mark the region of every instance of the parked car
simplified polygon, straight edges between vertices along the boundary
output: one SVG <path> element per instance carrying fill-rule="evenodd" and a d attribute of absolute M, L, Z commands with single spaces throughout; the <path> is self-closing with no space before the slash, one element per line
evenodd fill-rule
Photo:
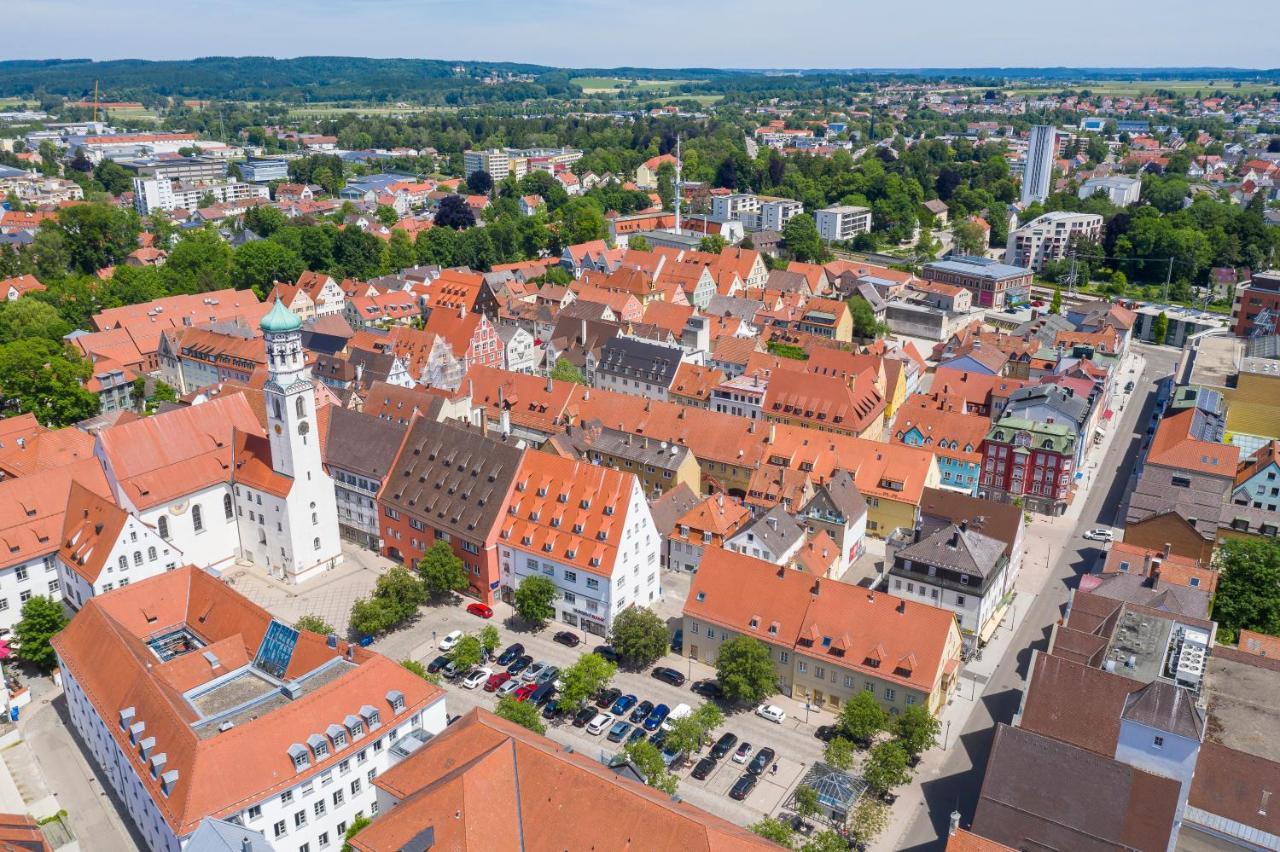
<path fill-rule="evenodd" d="M 524 670 L 520 675 L 521 679 L 527 682 L 532 682 L 536 681 L 541 672 L 547 668 L 549 664 L 539 661 L 534 663 Z"/>
<path fill-rule="evenodd" d="M 823 742 L 829 742 L 836 737 L 839 731 L 835 726 L 827 725 L 822 725 L 817 728 L 814 735 L 818 739 Z"/>
<path fill-rule="evenodd" d="M 683 645 L 683 628 L 678 628 L 674 631 L 670 646 L 673 653 L 682 653 Z"/>
<path fill-rule="evenodd" d="M 727 733 L 722 734 L 713 746 L 710 753 L 712 757 L 717 760 L 723 758 L 734 746 L 739 741 L 735 734 Z"/>
<path fill-rule="evenodd" d="M 554 698 L 556 694 L 556 689 L 553 682 L 534 683 L 536 688 L 532 694 L 531 699 L 534 703 L 540 706 Z"/>
<path fill-rule="evenodd" d="M 613 704 L 622 694 L 621 690 L 616 688 L 608 688 L 601 691 L 596 698 L 595 704 L 602 709 L 609 709 Z"/>
<path fill-rule="evenodd" d="M 466 608 L 466 612 L 484 619 L 492 618 L 493 614 L 492 608 L 482 603 L 477 602 L 469 604 Z"/>
<path fill-rule="evenodd" d="M 614 721 L 614 717 L 608 714 L 602 713 L 597 713 L 591 721 L 586 726 L 587 733 L 594 735 L 599 735 Z"/>
<path fill-rule="evenodd" d="M 646 738 L 647 733 L 641 725 L 635 725 L 626 742 L 629 744 L 642 741 Z"/>
<path fill-rule="evenodd" d="M 683 686 L 686 680 L 685 676 L 676 670 L 668 667 L 659 666 L 654 669 L 651 676 L 676 687 Z"/>
<path fill-rule="evenodd" d="M 695 766 L 691 774 L 694 779 L 701 780 L 705 780 L 718 764 L 713 757 L 703 757 Z"/>
<path fill-rule="evenodd" d="M 484 687 L 484 691 L 489 692 L 494 692 L 513 678 L 508 672 L 499 672 L 491 675 L 488 679 Z"/>
<path fill-rule="evenodd" d="M 650 701 L 646 700 L 640 702 L 631 713 L 629 721 L 639 724 L 643 722 L 653 710 L 655 705 Z"/>
<path fill-rule="evenodd" d="M 660 730 L 650 735 L 649 742 L 657 748 L 661 749 L 664 747 L 666 736 L 666 731 L 661 729 Z"/>
<path fill-rule="evenodd" d="M 560 674 L 560 669 L 553 665 L 547 665 L 536 677 L 536 682 L 540 683 L 553 683 Z"/>
<path fill-rule="evenodd" d="M 441 675 L 448 680 L 453 680 L 460 676 L 464 673 L 453 661 L 449 661 L 441 671 Z"/>
<path fill-rule="evenodd" d="M 587 706 L 578 711 L 573 720 L 573 725 L 577 727 L 583 727 L 595 717 L 597 711 L 589 706 Z"/>
<path fill-rule="evenodd" d="M 786 713 L 780 708 L 775 705 L 766 704 L 758 707 L 754 713 L 759 716 L 773 722 L 780 724 L 785 721 Z"/>
<path fill-rule="evenodd" d="M 524 646 L 520 643 L 513 643 L 506 648 L 498 658 L 497 663 L 502 666 L 507 666 L 524 653 Z"/>
<path fill-rule="evenodd" d="M 490 676 L 494 673 L 489 668 L 476 668 L 466 675 L 461 684 L 464 689 L 475 689 L 486 683 Z"/>
<path fill-rule="evenodd" d="M 1128 381 L 1126 384 L 1124 389 L 1125 393 L 1131 393 L 1135 387 L 1135 383 L 1132 381 Z"/>
<path fill-rule="evenodd" d="M 453 649 L 463 637 L 463 631 L 459 630 L 454 630 L 442 637 L 438 646 L 440 650 L 449 651 Z"/>
<path fill-rule="evenodd" d="M 448 655 L 439 655 L 429 663 L 426 670 L 430 673 L 436 673 L 442 670 L 450 661 Z"/>
<path fill-rule="evenodd" d="M 717 681 L 712 679 L 698 680 L 691 686 L 691 690 L 695 693 L 705 698 L 714 700 L 722 698 L 723 692 Z"/>
<path fill-rule="evenodd" d="M 609 644 L 596 645 L 593 652 L 607 661 L 613 663 L 618 663 L 620 656 Z"/>
<path fill-rule="evenodd" d="M 512 694 L 524 686 L 520 680 L 515 678 L 512 678 L 502 684 L 496 689 L 496 693 L 499 698 Z"/>
<path fill-rule="evenodd" d="M 752 744 L 744 741 L 737 748 L 732 757 L 733 762 L 740 763 L 746 763 L 748 758 L 753 750 Z"/>
<path fill-rule="evenodd" d="M 1104 528 L 1095 528 L 1084 533 L 1083 537 L 1088 540 L 1102 542 L 1112 542 L 1114 538 L 1114 534 L 1112 530 Z"/>
<path fill-rule="evenodd" d="M 530 666 L 534 662 L 532 656 L 526 654 L 518 657 L 508 666 L 508 672 L 513 676 L 519 675 Z"/>
<path fill-rule="evenodd" d="M 760 775 L 771 766 L 774 762 L 776 755 L 775 751 L 771 748 L 766 747 L 760 749 L 748 765 L 747 769 L 748 773 L 755 775 Z"/>
<path fill-rule="evenodd" d="M 731 789 L 729 794 L 732 799 L 740 801 L 744 800 L 751 792 L 754 788 L 757 782 L 757 776 L 748 773 L 741 776 L 735 783 Z"/>
<path fill-rule="evenodd" d="M 661 723 L 662 729 L 670 729 L 673 722 L 691 714 L 693 709 L 687 704 L 681 703 L 670 709 L 669 713 Z"/>
<path fill-rule="evenodd" d="M 643 724 L 646 730 L 657 730 L 667 718 L 671 711 L 667 705 L 663 704 L 658 704 L 644 721 Z"/>
<path fill-rule="evenodd" d="M 633 728 L 632 724 L 624 720 L 615 723 L 610 730 L 607 739 L 612 742 L 619 743 L 623 741 L 630 733 Z"/>
<path fill-rule="evenodd" d="M 516 701 L 523 702 L 528 700 L 538 688 L 536 684 L 530 683 L 526 683 L 520 686 L 515 691 L 513 695 Z"/>
<path fill-rule="evenodd" d="M 577 647 L 582 641 L 578 635 L 570 631 L 561 631 L 556 633 L 553 637 L 555 641 L 568 647 Z"/>
<path fill-rule="evenodd" d="M 559 717 L 563 713 L 558 700 L 552 700 L 547 702 L 544 706 L 541 714 L 544 719 L 552 720 Z"/>
<path fill-rule="evenodd" d="M 628 712 L 636 705 L 638 700 L 636 696 L 632 694 L 627 694 L 619 697 L 612 705 L 610 712 L 615 715 L 622 715 Z"/>

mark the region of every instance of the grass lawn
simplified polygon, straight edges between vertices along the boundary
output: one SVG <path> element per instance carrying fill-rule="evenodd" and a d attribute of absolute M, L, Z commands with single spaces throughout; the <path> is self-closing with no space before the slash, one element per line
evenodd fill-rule
<path fill-rule="evenodd" d="M 391 105 L 342 105 L 335 102 L 316 102 L 301 106 L 296 106 L 290 109 L 288 114 L 290 118 L 324 118 L 352 114 L 363 116 L 381 116 L 411 114 L 447 108 L 412 105 L 399 106 Z"/>
<path fill-rule="evenodd" d="M 1242 95 L 1248 95 L 1259 92 L 1270 93 L 1280 89 L 1280 85 L 1274 84 L 1269 85 L 1244 82 L 1239 90 L 1234 88 L 1234 81 L 1229 80 L 1191 79 L 1173 80 L 1124 80 L 1074 81 L 1069 85 L 1064 84 L 1027 87 L 1016 87 L 1009 90 L 1011 95 L 1030 95 L 1051 94 L 1067 89 L 1076 90 L 1087 89 L 1094 94 L 1116 96 L 1135 96 L 1152 93 L 1157 89 L 1172 91 L 1180 95 L 1192 96 L 1199 90 L 1207 97 L 1215 90 Z"/>
<path fill-rule="evenodd" d="M 684 83 L 701 82 L 697 80 L 678 79 L 664 80 L 636 80 L 627 78 L 609 77 L 573 77 L 570 82 L 582 88 L 585 94 L 611 93 L 621 89 L 638 92 L 651 91 L 670 88 Z"/>

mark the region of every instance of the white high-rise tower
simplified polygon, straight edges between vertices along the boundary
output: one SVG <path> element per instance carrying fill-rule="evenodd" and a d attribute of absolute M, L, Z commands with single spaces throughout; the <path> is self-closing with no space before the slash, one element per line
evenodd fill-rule
<path fill-rule="evenodd" d="M 1024 205 L 1029 205 L 1037 201 L 1042 202 L 1046 199 L 1051 189 L 1054 164 L 1057 152 L 1056 131 L 1052 125 L 1038 125 L 1033 127 L 1030 134 L 1021 187 L 1021 200 Z"/>
<path fill-rule="evenodd" d="M 334 482 L 324 469 L 315 414 L 314 392 L 301 343 L 301 321 L 278 300 L 261 322 L 268 363 L 268 379 L 264 388 L 267 418 L 267 440 L 242 434 L 236 440 L 234 479 L 242 557 L 267 568 L 276 577 L 297 583 L 338 564 L 342 559 L 338 529 Z"/>

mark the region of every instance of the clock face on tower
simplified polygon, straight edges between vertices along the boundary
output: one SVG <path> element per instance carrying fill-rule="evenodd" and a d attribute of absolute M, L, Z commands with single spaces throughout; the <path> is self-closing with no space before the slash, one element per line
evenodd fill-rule
<path fill-rule="evenodd" d="M 282 429 L 280 424 L 278 423 L 274 425 L 274 430 L 278 435 L 282 433 Z"/>

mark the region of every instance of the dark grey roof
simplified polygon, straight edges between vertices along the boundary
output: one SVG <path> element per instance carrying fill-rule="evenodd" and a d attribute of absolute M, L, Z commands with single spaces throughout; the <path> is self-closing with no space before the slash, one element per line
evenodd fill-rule
<path fill-rule="evenodd" d="M 1166 582 L 1158 582 L 1153 588 L 1150 578 L 1138 574 L 1126 573 L 1116 573 L 1104 577 L 1097 587 L 1091 590 L 1096 595 L 1139 605 L 1159 611 L 1192 616 L 1198 618 L 1207 618 L 1209 614 L 1210 596 L 1207 591 Z"/>
<path fill-rule="evenodd" d="M 681 362 L 682 351 L 677 347 L 665 346 L 629 337 L 620 336 L 607 341 L 602 348 L 599 363 L 596 368 L 597 372 L 622 378 L 635 379 L 669 388 Z"/>
<path fill-rule="evenodd" d="M 420 418 L 415 422 L 384 485 L 381 499 L 396 509 L 422 519 L 427 525 L 468 539 L 483 538 L 492 528 L 503 508 L 502 499 L 515 477 L 522 453 L 514 439 L 485 434 L 478 428 L 448 422 L 440 423 Z"/>
<path fill-rule="evenodd" d="M 897 557 L 983 579 L 989 576 L 1000 562 L 1006 545 L 1000 540 L 967 528 L 967 524 L 950 524 L 898 551 Z"/>
<path fill-rule="evenodd" d="M 866 501 L 857 488 L 851 474 L 844 470 L 836 470 L 826 482 L 816 486 L 814 495 L 802 510 L 807 514 L 812 510 L 821 511 L 828 508 L 833 509 L 842 516 L 846 524 L 865 515 L 867 511 Z"/>
<path fill-rule="evenodd" d="M 688 447 L 674 442 L 669 442 L 607 427 L 597 420 L 566 427 L 561 446 L 567 445 L 584 458 L 594 461 L 593 453 L 606 454 L 636 462 L 637 468 L 650 467 L 662 470 L 677 470 L 691 453 Z"/>
<path fill-rule="evenodd" d="M 682 483 L 669 489 L 658 498 L 650 502 L 649 507 L 659 535 L 665 538 L 673 529 L 678 518 L 702 501 L 687 484 Z"/>
<path fill-rule="evenodd" d="M 714 316 L 719 317 L 730 316 L 750 322 L 764 306 L 764 302 L 760 300 L 721 295 L 717 294 L 711 297 L 703 313 L 708 316 Z"/>
<path fill-rule="evenodd" d="M 1010 727 L 1000 723 L 997 727 L 972 827 L 974 833 L 1018 849 L 1052 849 L 1097 852 L 1120 849 L 1161 850 L 1167 849 L 1179 800 L 1180 782 L 1154 775 L 1110 758 L 1019 728 Z"/>
<path fill-rule="evenodd" d="M 210 817 L 204 817 L 183 848 L 192 852 L 272 852 L 273 847 L 266 839 L 263 833 L 229 821 Z"/>
<path fill-rule="evenodd" d="M 734 535 L 732 539 L 740 543 L 750 534 L 772 553 L 780 555 L 790 549 L 796 542 L 804 537 L 804 529 L 779 503 Z"/>
<path fill-rule="evenodd" d="M 888 304 L 873 284 L 867 282 L 857 281 L 853 287 L 853 294 L 861 298 L 868 303 L 874 312 L 878 313 L 886 309 Z"/>
<path fill-rule="evenodd" d="M 349 356 L 350 363 L 360 372 L 359 382 L 366 386 L 375 381 L 387 381 L 395 364 L 396 359 L 393 354 L 360 349 L 351 349 Z"/>
<path fill-rule="evenodd" d="M 1004 542 L 1008 555 L 1012 557 L 1012 549 L 1023 523 L 1023 512 L 1017 506 L 993 502 L 985 499 L 944 489 L 926 488 L 923 493 L 921 503 L 921 520 L 923 533 L 927 535 L 942 526 L 963 521 L 967 522 L 970 528 Z"/>
<path fill-rule="evenodd" d="M 1127 698 L 1121 715 L 1123 719 L 1200 742 L 1206 725 L 1204 712 L 1196 706 L 1191 692 L 1168 682 L 1156 680 L 1130 694 Z"/>
<path fill-rule="evenodd" d="M 348 471 L 381 480 L 394 463 L 396 455 L 407 429 L 406 425 L 343 408 L 332 406 L 330 414 L 325 449 L 325 462 Z"/>
<path fill-rule="evenodd" d="M 785 292 L 810 292 L 810 286 L 806 277 L 801 273 L 776 269 L 770 271 L 765 285 L 768 289 L 779 290 Z"/>
<path fill-rule="evenodd" d="M 585 319 L 595 321 L 603 320 L 606 313 L 611 310 L 607 304 L 584 299 L 578 299 L 563 307 L 558 315 L 558 320 L 575 319 Z"/>
<path fill-rule="evenodd" d="M 1070 389 L 1054 385 L 1034 385 L 1021 388 L 1010 394 L 1003 416 L 1016 417 L 1026 417 L 1018 412 L 1038 406 L 1046 406 L 1061 414 L 1063 420 L 1074 423 L 1078 427 L 1084 423 L 1087 418 L 1090 406 L 1088 400 L 1075 396 Z"/>

